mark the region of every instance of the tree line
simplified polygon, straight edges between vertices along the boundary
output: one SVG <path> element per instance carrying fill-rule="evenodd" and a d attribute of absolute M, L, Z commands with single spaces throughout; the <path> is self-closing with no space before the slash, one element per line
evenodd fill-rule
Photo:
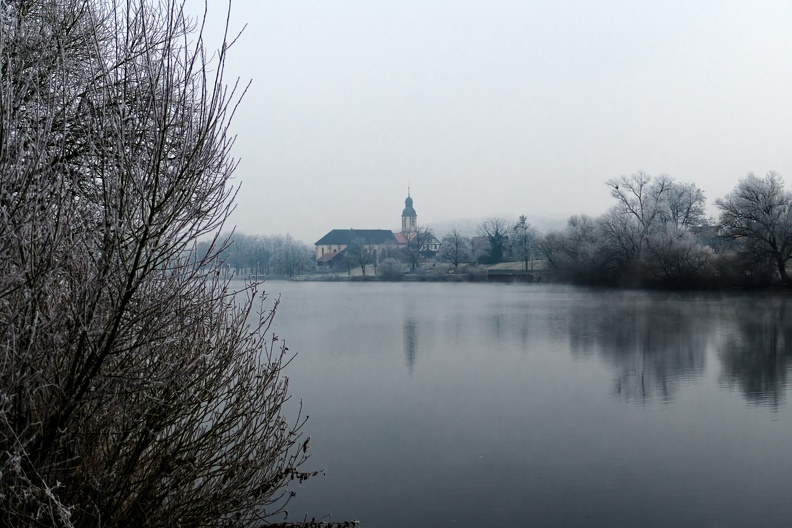
<path fill-rule="evenodd" d="M 290 235 L 276 235 L 268 236 L 235 233 L 221 237 L 230 241 L 219 253 L 219 257 L 227 269 L 232 269 L 237 276 L 266 276 L 271 275 L 293 277 L 315 269 L 314 249 L 309 246 L 295 239 Z M 211 246 L 211 242 L 207 240 L 198 243 L 196 255 L 204 256 Z"/>
<path fill-rule="evenodd" d="M 792 286 L 786 266 L 792 254 L 792 194 L 784 188 L 783 179 L 773 171 L 760 178 L 751 173 L 740 180 L 729 194 L 714 202 L 720 214 L 717 219 L 706 219 L 704 212 L 706 203 L 704 193 L 694 183 L 678 182 L 666 175 L 655 177 L 640 172 L 608 181 L 607 185 L 615 204 L 598 218 L 579 215 L 570 217 L 564 230 L 548 233 L 539 239 L 538 248 L 558 280 L 590 284 L 673 287 L 762 287 L 778 285 Z"/>
<path fill-rule="evenodd" d="M 491 264 L 507 261 L 522 262 L 525 272 L 539 260 L 545 261 L 546 277 L 551 280 L 581 284 L 637 287 L 710 288 L 792 286 L 792 280 L 787 265 L 792 256 L 792 192 L 786 189 L 782 177 L 773 171 L 762 177 L 750 174 L 741 179 L 730 193 L 714 202 L 720 215 L 712 219 L 705 215 L 706 199 L 703 191 L 693 183 L 677 181 L 667 175 L 655 176 L 640 172 L 606 181 L 606 186 L 614 203 L 599 217 L 576 215 L 569 217 L 564 229 L 540 233 L 528 223 L 524 215 L 512 222 L 500 217 L 488 218 L 479 224 L 476 237 L 465 236 L 455 229 L 443 237 L 437 258 L 457 268 L 466 263 Z"/>
<path fill-rule="evenodd" d="M 352 240 L 339 261 L 345 269 L 361 268 L 363 275 L 372 263 L 375 273 L 398 278 L 405 267 L 414 273 L 427 263 L 445 262 L 457 272 L 468 269 L 469 264 L 489 265 L 509 261 L 522 263 L 522 271 L 533 271 L 538 261 L 547 280 L 580 284 L 639 287 L 684 288 L 710 288 L 792 286 L 787 264 L 792 257 L 792 192 L 786 189 L 782 177 L 773 171 L 762 177 L 750 174 L 741 179 L 730 193 L 714 202 L 720 215 L 708 218 L 705 213 L 707 203 L 704 191 L 691 182 L 680 182 L 666 175 L 654 176 L 639 172 L 606 181 L 606 186 L 614 203 L 601 216 L 574 215 L 568 218 L 565 229 L 541 233 L 530 224 L 524 214 L 514 222 L 501 217 L 487 218 L 479 224 L 475 236 L 469 236 L 455 229 L 443 235 L 438 252 L 426 251 L 426 244 L 436 238 L 432 228 L 420 226 L 404 247 L 380 246 L 378 254 L 362 240 Z M 316 270 L 313 249 L 289 236 L 254 236 L 237 233 L 219 254 L 225 265 L 237 273 L 292 276 Z M 208 242 L 200 242 L 197 254 L 202 255 Z"/>
<path fill-rule="evenodd" d="M 460 230 L 454 229 L 443 236 L 436 258 L 453 266 L 455 270 L 459 270 L 460 265 L 472 263 L 479 264 L 495 264 L 506 261 L 515 261 L 523 263 L 523 270 L 529 270 L 531 263 L 537 256 L 539 233 L 527 220 L 526 215 L 521 215 L 515 223 L 501 217 L 491 217 L 481 222 L 478 227 L 476 236 L 471 237 L 463 234 Z"/>

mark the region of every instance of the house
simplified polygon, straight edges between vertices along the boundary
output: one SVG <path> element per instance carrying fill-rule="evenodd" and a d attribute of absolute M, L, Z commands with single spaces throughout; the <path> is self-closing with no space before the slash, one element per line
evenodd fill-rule
<path fill-rule="evenodd" d="M 411 198 L 409 188 L 408 189 L 408 196 L 405 201 L 405 207 L 402 213 L 402 229 L 401 233 L 393 233 L 399 243 L 400 247 L 406 247 L 409 242 L 413 240 L 418 233 L 417 214 L 413 206 L 413 199 Z M 433 234 L 429 233 L 425 240 L 421 241 L 421 245 L 420 252 L 434 254 L 439 250 L 440 242 Z"/>
<path fill-rule="evenodd" d="M 423 245 L 422 251 L 427 253 L 433 255 L 438 252 L 441 244 L 440 240 L 435 237 L 433 233 L 429 233 L 429 235 Z"/>
<path fill-rule="evenodd" d="M 333 229 L 315 243 L 317 267 L 324 268 L 331 266 L 344 251 L 352 244 L 358 244 L 370 250 L 374 261 L 378 262 L 385 246 L 394 246 L 399 245 L 392 231 L 379 229 Z"/>
<path fill-rule="evenodd" d="M 417 214 L 413 206 L 413 201 L 408 187 L 408 195 L 405 201 L 405 207 L 402 212 L 400 232 L 381 229 L 333 229 L 315 243 L 317 269 L 327 269 L 340 263 L 345 254 L 347 247 L 354 243 L 361 245 L 370 252 L 375 265 L 386 255 L 393 254 L 392 248 L 405 248 L 418 232 Z M 422 252 L 435 252 L 439 249 L 440 243 L 438 239 L 432 235 L 423 244 Z"/>

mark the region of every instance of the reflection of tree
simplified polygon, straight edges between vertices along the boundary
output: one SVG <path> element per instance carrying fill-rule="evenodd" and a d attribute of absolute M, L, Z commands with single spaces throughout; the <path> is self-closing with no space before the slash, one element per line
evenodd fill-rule
<path fill-rule="evenodd" d="M 642 403 L 656 399 L 668 401 L 673 397 L 680 380 L 701 376 L 704 370 L 706 340 L 708 331 L 700 326 L 705 319 L 693 317 L 699 303 L 679 302 L 673 299 L 640 295 L 623 297 L 621 293 L 615 298 L 605 294 L 600 301 L 573 308 L 570 315 L 570 337 L 572 348 L 586 356 L 596 351 L 613 366 L 617 373 L 614 383 L 614 392 L 626 400 Z"/>
<path fill-rule="evenodd" d="M 417 342 L 416 329 L 416 322 L 414 318 L 410 317 L 405 320 L 404 327 L 404 349 L 410 374 L 413 372 L 416 358 L 416 346 Z"/>
<path fill-rule="evenodd" d="M 776 407 L 783 402 L 787 376 L 787 365 L 792 355 L 787 346 L 792 344 L 792 323 L 787 315 L 788 299 L 774 298 L 745 302 L 737 305 L 732 331 L 724 334 L 724 340 L 719 350 L 723 368 L 721 380 L 730 387 L 737 386 L 749 402 L 760 404 L 768 404 Z"/>

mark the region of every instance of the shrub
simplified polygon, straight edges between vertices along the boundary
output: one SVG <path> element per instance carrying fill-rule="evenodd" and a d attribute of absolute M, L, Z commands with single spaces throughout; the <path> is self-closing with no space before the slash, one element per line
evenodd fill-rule
<path fill-rule="evenodd" d="M 383 280 L 390 281 L 400 281 L 403 276 L 403 267 L 401 262 L 393 258 L 387 258 L 379 263 L 378 270 L 380 276 Z"/>
<path fill-rule="evenodd" d="M 217 238 L 197 253 L 196 240 L 219 231 L 229 213 L 234 193 L 229 181 L 235 167 L 227 128 L 238 98 L 223 82 L 224 42 L 213 63 L 176 0 L 110 3 L 99 0 L 32 0 L 0 3 L 0 321 L 0 526 L 198 526 L 247 525 L 273 517 L 291 494 L 287 486 L 313 475 L 299 470 L 307 457 L 308 441 L 301 439 L 302 413 L 287 420 L 284 409 L 289 387 L 282 370 L 292 357 L 283 343 L 269 332 L 276 304 L 267 306 L 250 283 L 240 295 L 232 292 L 216 257 L 226 246 Z"/>

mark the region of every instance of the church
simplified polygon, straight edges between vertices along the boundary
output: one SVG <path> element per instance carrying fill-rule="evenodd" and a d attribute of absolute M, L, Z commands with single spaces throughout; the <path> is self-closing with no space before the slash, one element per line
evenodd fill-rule
<path fill-rule="evenodd" d="M 317 269 L 329 269 L 342 258 L 345 250 L 353 241 L 357 241 L 371 251 L 373 260 L 376 264 L 386 254 L 390 254 L 394 250 L 405 247 L 418 231 L 417 214 L 413 206 L 413 201 L 408 187 L 408 192 L 401 218 L 401 231 L 397 232 L 381 229 L 333 229 L 315 243 Z M 431 237 L 422 250 L 434 253 L 439 249 L 440 243 L 435 237 Z"/>

